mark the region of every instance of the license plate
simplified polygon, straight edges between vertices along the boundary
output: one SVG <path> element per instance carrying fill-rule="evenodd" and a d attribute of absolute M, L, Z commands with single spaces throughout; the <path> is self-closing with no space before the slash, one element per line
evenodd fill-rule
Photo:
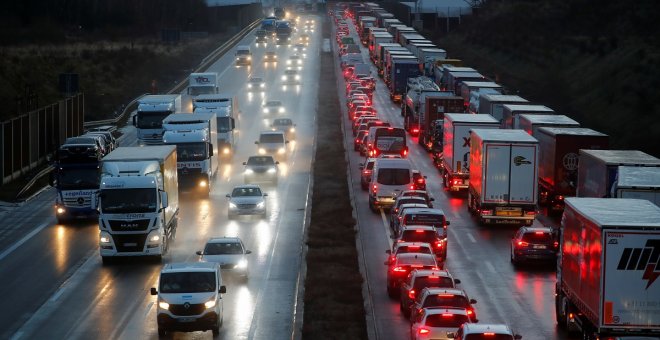
<path fill-rule="evenodd" d="M 181 318 L 177 319 L 178 322 L 185 323 L 190 323 L 195 321 L 197 319 L 193 318 Z"/>
<path fill-rule="evenodd" d="M 133 247 L 137 246 L 137 243 L 124 243 L 123 245 L 126 247 Z"/>
<path fill-rule="evenodd" d="M 548 247 L 545 245 L 535 245 L 534 244 L 533 249 L 545 249 Z"/>
<path fill-rule="evenodd" d="M 496 208 L 496 215 L 499 216 L 522 216 L 522 210 L 519 208 L 502 207 L 500 208 Z"/>

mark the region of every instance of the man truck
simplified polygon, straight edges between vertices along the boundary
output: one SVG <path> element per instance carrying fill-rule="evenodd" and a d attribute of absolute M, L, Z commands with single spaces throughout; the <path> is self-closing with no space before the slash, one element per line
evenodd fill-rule
<path fill-rule="evenodd" d="M 98 206 L 100 235 L 99 240 L 100 254 L 104 263 L 109 262 L 113 257 L 140 256 L 151 256 L 161 259 L 168 249 L 175 236 L 179 211 L 178 198 L 177 159 L 176 147 L 172 145 L 161 145 L 159 146 L 133 147 L 119 147 L 103 158 L 100 190 L 97 199 L 95 195 L 93 206 Z"/>
<path fill-rule="evenodd" d="M 169 115 L 173 113 L 181 113 L 181 94 L 173 94 L 171 95 L 147 95 L 138 100 L 138 107 L 137 112 L 133 117 L 133 124 L 137 130 L 138 143 L 141 145 L 153 145 L 162 144 L 162 137 L 163 131 L 162 124 L 162 120 Z"/>

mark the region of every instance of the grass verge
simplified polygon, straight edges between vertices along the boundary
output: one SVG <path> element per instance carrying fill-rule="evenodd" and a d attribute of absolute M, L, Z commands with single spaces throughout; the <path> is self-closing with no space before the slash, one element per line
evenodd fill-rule
<path fill-rule="evenodd" d="M 317 120 L 317 143 L 314 167 L 314 180 L 311 216 L 307 242 L 308 250 L 306 258 L 307 272 L 305 281 L 304 314 L 302 335 L 304 339 L 367 339 L 364 303 L 362 292 L 363 279 L 360 275 L 355 241 L 356 233 L 354 226 L 356 222 L 351 215 L 352 208 L 350 202 L 346 173 L 345 150 L 337 138 L 342 135 L 340 121 L 342 115 L 337 91 L 331 90 L 319 93 Z M 322 53 L 321 59 L 320 82 L 334 89 L 335 79 L 333 53 Z M 326 20 L 323 24 L 323 38 L 329 37 L 329 24 Z"/>

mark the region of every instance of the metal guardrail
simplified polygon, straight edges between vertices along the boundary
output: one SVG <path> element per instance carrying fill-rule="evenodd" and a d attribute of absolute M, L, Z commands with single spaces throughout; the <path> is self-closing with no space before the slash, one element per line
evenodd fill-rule
<path fill-rule="evenodd" d="M 113 125 L 123 119 L 128 112 L 130 112 L 132 107 L 136 104 L 139 99 L 148 94 L 149 93 L 145 93 L 133 99 L 129 104 L 125 106 L 121 114 L 113 118 L 104 120 L 90 121 L 83 123 L 83 127 L 86 128 L 105 125 Z"/>
<path fill-rule="evenodd" d="M 15 198 L 17 199 L 21 197 L 25 192 L 35 184 L 37 180 L 49 173 L 54 169 L 52 165 L 49 165 L 34 176 L 31 179 L 17 194 Z"/>

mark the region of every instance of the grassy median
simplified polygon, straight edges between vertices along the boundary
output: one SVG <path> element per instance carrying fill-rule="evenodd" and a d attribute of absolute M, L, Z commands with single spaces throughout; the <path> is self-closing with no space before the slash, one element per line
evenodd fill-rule
<path fill-rule="evenodd" d="M 317 143 L 314 167 L 314 181 L 311 216 L 307 242 L 308 252 L 306 257 L 307 269 L 305 284 L 303 332 L 303 339 L 367 339 L 365 313 L 361 286 L 363 281 L 360 274 L 355 240 L 356 234 L 354 227 L 356 223 L 351 213 L 352 208 L 350 203 L 346 170 L 347 166 L 343 144 L 339 139 L 342 135 L 340 122 L 341 116 L 340 104 L 335 84 L 334 61 L 332 53 L 321 53 L 320 88 L 317 118 Z M 323 38 L 329 38 L 329 24 L 326 20 L 323 25 Z"/>

